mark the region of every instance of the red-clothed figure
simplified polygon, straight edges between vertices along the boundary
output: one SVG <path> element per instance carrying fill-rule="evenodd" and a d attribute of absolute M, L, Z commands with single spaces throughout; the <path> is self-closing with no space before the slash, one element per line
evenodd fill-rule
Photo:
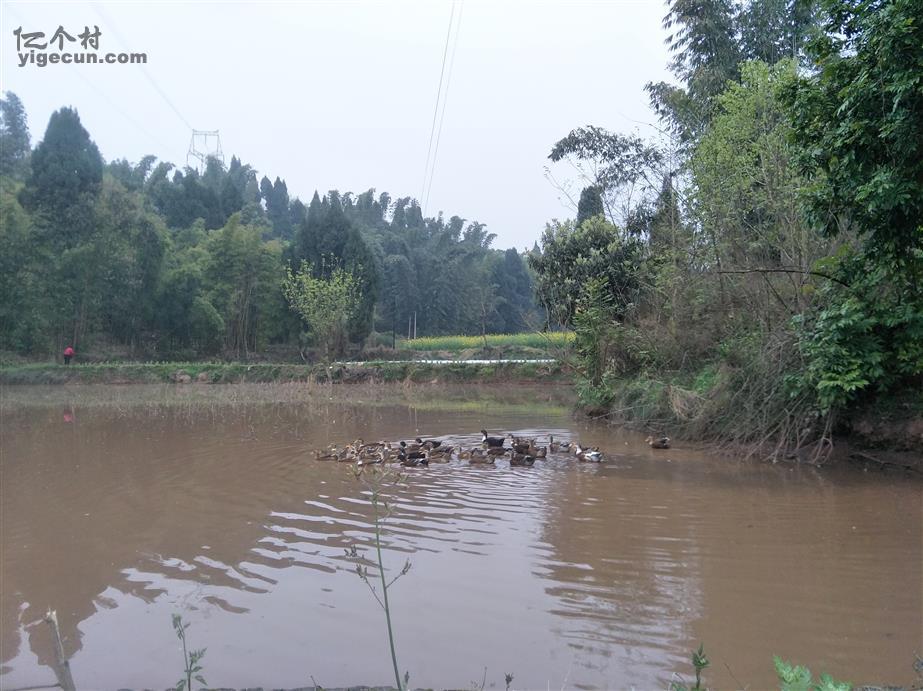
<path fill-rule="evenodd" d="M 67 346 L 63 352 L 64 364 L 69 365 L 71 360 L 75 353 L 74 349 L 70 346 Z"/>

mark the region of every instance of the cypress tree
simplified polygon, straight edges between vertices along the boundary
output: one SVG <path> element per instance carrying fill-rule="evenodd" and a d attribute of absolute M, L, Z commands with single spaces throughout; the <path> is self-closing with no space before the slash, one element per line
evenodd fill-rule
<path fill-rule="evenodd" d="M 20 200 L 24 207 L 32 211 L 40 210 L 48 214 L 55 221 L 63 222 L 68 220 L 69 213 L 85 196 L 96 197 L 101 187 L 103 168 L 103 162 L 98 148 L 82 125 L 76 110 L 65 107 L 53 113 L 43 139 L 32 154 L 30 174 L 21 193 Z"/>
<path fill-rule="evenodd" d="M 586 187 L 582 190 L 578 204 L 577 222 L 577 226 L 581 225 L 586 219 L 600 215 L 604 216 L 604 209 L 600 186 L 592 185 Z"/>

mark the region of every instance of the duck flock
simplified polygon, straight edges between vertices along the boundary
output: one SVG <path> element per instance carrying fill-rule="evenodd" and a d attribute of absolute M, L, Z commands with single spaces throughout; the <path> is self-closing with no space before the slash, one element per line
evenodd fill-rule
<path fill-rule="evenodd" d="M 419 437 L 410 442 L 404 441 L 394 442 L 386 441 L 367 443 L 360 439 L 341 447 L 335 444 L 314 453 L 318 460 L 356 463 L 360 465 L 398 463 L 406 467 L 427 467 L 432 463 L 446 463 L 455 458 L 473 465 L 489 465 L 502 458 L 508 459 L 510 467 L 532 467 L 536 461 L 548 458 L 549 454 L 574 456 L 580 462 L 600 463 L 605 459 L 598 447 L 584 447 L 579 442 L 557 441 L 550 435 L 546 445 L 540 446 L 535 438 L 527 439 L 508 434 L 501 436 L 489 436 L 486 430 L 481 430 L 481 444 L 467 449 L 450 445 L 446 441 L 435 438 L 425 440 Z M 647 441 L 652 448 L 669 448 L 669 439 L 663 436 L 655 440 L 649 437 Z"/>

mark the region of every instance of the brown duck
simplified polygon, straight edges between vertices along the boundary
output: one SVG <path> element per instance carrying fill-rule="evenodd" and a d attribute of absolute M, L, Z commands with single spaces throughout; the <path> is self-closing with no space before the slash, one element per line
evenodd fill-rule
<path fill-rule="evenodd" d="M 656 438 L 649 436 L 644 440 L 648 443 L 651 448 L 656 449 L 670 449 L 670 438 L 665 436 Z"/>

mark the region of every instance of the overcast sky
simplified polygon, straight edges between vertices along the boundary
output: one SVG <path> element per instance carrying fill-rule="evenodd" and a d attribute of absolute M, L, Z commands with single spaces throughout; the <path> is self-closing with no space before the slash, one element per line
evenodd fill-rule
<path fill-rule="evenodd" d="M 135 162 L 147 153 L 180 165 L 185 164 L 191 129 L 219 130 L 227 162 L 233 153 L 263 174 L 285 178 L 290 194 L 307 201 L 316 189 L 361 192 L 371 187 L 395 196 L 421 197 L 440 73 L 453 4 L 449 1 L 409 2 L 261 2 L 257 3 L 157 2 L 3 2 L 0 14 L 0 88 L 19 94 L 28 112 L 33 144 L 41 138 L 51 113 L 60 106 L 73 105 L 106 159 L 126 158 Z M 667 53 L 660 21 L 665 9 L 660 0 L 540 3 L 456 1 L 453 35 L 448 44 L 447 99 L 426 215 L 442 212 L 484 222 L 498 237 L 495 247 L 531 247 L 548 219 L 574 216 L 544 175 L 551 146 L 573 128 L 589 124 L 648 136 L 653 119 L 642 86 L 666 78 Z M 14 29 L 45 32 L 47 41 L 60 25 L 72 36 L 99 25 L 99 52 L 145 52 L 148 65 L 19 65 Z M 562 163 L 553 174 L 566 179 L 570 171 Z"/>

